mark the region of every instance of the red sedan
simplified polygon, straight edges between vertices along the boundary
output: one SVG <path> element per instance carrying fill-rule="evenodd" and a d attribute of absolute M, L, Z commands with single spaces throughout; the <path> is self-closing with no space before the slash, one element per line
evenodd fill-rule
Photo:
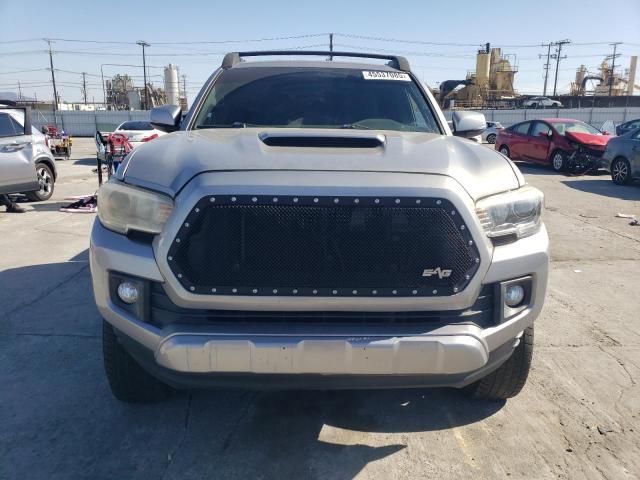
<path fill-rule="evenodd" d="M 611 136 L 604 134 L 592 126 L 578 120 L 555 118 L 521 122 L 499 132 L 495 144 L 495 148 L 506 156 L 514 160 L 521 160 L 551 165 L 556 171 L 569 170 L 582 170 L 594 167 L 602 155 Z"/>

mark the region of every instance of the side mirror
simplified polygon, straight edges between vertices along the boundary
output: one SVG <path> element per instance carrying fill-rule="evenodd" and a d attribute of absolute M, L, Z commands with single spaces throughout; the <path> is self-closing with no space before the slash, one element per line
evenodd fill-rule
<path fill-rule="evenodd" d="M 606 130 L 602 131 L 602 134 L 606 136 L 609 135 L 611 135 L 611 133 Z"/>
<path fill-rule="evenodd" d="M 179 129 L 181 118 L 181 110 L 179 106 L 173 105 L 165 105 L 153 108 L 150 113 L 150 122 L 154 128 L 167 132 L 172 132 Z"/>
<path fill-rule="evenodd" d="M 484 115 L 480 113 L 471 111 L 454 111 L 452 115 L 453 133 L 456 136 L 467 138 L 473 137 L 481 134 L 486 128 L 486 120 Z"/>

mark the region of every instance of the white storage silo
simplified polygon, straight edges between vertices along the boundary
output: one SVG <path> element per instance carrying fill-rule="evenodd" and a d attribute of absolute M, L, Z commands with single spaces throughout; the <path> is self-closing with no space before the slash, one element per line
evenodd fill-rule
<path fill-rule="evenodd" d="M 164 80 L 167 104 L 175 105 L 179 105 L 179 89 L 178 74 L 177 67 L 171 64 L 170 64 L 164 68 Z"/>

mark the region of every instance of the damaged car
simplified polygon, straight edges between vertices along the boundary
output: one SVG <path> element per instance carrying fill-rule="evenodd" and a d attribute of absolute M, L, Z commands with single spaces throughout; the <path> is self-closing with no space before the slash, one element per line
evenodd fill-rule
<path fill-rule="evenodd" d="M 564 171 L 571 173 L 583 173 L 590 170 L 597 170 L 599 162 L 608 142 L 612 137 L 604 133 L 592 126 L 579 120 L 558 118 L 523 121 L 499 132 L 496 141 L 496 149 L 511 159 L 551 165 L 553 169 L 559 172 Z"/>

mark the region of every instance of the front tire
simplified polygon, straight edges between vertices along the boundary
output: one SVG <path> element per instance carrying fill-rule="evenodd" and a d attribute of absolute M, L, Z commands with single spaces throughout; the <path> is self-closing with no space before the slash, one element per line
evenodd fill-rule
<path fill-rule="evenodd" d="M 524 331 L 519 343 L 507 361 L 496 370 L 480 380 L 467 387 L 467 391 L 472 397 L 487 400 L 505 400 L 513 397 L 520 393 L 526 382 L 530 370 L 533 354 L 534 328 L 529 326 Z"/>
<path fill-rule="evenodd" d="M 147 403 L 159 401 L 167 397 L 171 393 L 172 389 L 145 371 L 122 346 L 112 326 L 103 319 L 103 358 L 106 375 L 112 392 L 116 399 L 129 403 Z"/>
<path fill-rule="evenodd" d="M 510 158 L 510 152 L 507 146 L 506 145 L 502 145 L 499 149 L 499 152 L 508 158 Z"/>
<path fill-rule="evenodd" d="M 551 157 L 551 164 L 553 169 L 557 172 L 561 172 L 565 170 L 567 161 L 566 160 L 566 156 L 561 150 L 556 150 Z"/>
<path fill-rule="evenodd" d="M 495 144 L 496 139 L 496 135 L 494 134 L 490 134 L 486 137 L 487 143 L 491 144 Z"/>
<path fill-rule="evenodd" d="M 619 157 L 612 162 L 611 167 L 611 174 L 612 180 L 615 184 L 620 185 L 625 185 L 631 182 L 631 170 L 629 162 L 625 158 Z"/>
<path fill-rule="evenodd" d="M 26 196 L 30 201 L 45 201 L 51 198 L 54 192 L 55 180 L 52 169 L 45 163 L 41 162 L 41 163 L 36 164 L 36 168 L 37 178 L 40 186 L 40 190 L 27 193 Z"/>

